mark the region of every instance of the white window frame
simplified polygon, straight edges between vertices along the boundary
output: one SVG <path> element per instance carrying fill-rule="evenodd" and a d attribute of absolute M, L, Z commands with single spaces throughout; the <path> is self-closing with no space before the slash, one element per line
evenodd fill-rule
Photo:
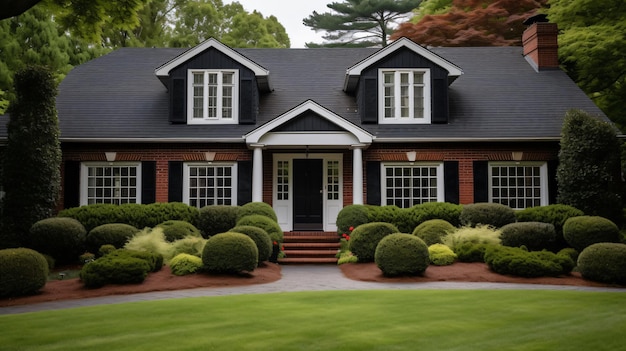
<path fill-rule="evenodd" d="M 80 205 L 88 205 L 91 197 L 89 195 L 89 169 L 95 167 L 136 167 L 136 183 L 135 202 L 129 202 L 138 204 L 141 203 L 142 192 L 141 194 L 142 186 L 141 182 L 142 176 L 141 172 L 142 168 L 140 162 L 81 162 L 80 179 Z M 115 197 L 111 197 L 111 199 L 115 199 Z M 99 204 L 103 202 L 95 202 Z"/>
<path fill-rule="evenodd" d="M 191 206 L 190 185 L 191 187 L 190 178 L 190 167 L 231 167 L 231 185 L 230 206 L 237 206 L 237 178 L 238 180 L 237 166 L 237 162 L 185 162 L 183 169 L 183 202 Z M 213 204 L 221 204 L 216 202 Z M 212 197 L 217 199 L 217 196 Z M 201 205 L 196 207 L 202 207 Z M 216 190 L 217 186 L 215 186 Z"/>
<path fill-rule="evenodd" d="M 239 115 L 238 111 L 239 103 L 239 70 L 221 70 L 199 69 L 188 69 L 187 88 L 188 93 L 187 100 L 187 124 L 237 124 Z M 232 116 L 229 118 L 223 118 L 223 73 L 229 73 L 233 74 L 232 93 Z M 194 74 L 202 73 L 204 75 L 203 82 L 203 116 L 200 118 L 194 118 Z M 208 116 L 208 78 L 209 74 L 217 74 L 218 79 L 217 86 L 217 116 L 211 117 Z"/>
<path fill-rule="evenodd" d="M 385 162 L 381 164 L 381 205 L 387 205 L 388 198 L 387 193 L 387 179 L 386 170 L 389 168 L 399 167 L 403 168 L 426 167 L 432 167 L 436 168 L 437 172 L 436 176 L 437 188 L 436 200 L 430 202 L 444 202 L 445 196 L 444 171 L 443 162 Z M 414 199 L 411 192 L 409 196 L 411 203 L 410 207 L 419 203 L 413 203 Z M 415 187 L 411 183 L 410 188 L 412 189 Z M 397 207 L 403 207 L 402 205 Z"/>
<path fill-rule="evenodd" d="M 540 196 L 534 196 L 526 197 L 526 195 L 521 197 L 516 195 L 512 197 L 507 195 L 507 199 L 520 199 L 524 200 L 529 198 L 534 199 L 538 198 L 540 202 L 539 206 L 544 206 L 549 204 L 548 181 L 548 171 L 546 162 L 490 162 L 488 167 L 489 181 L 489 202 L 494 202 L 494 184 L 493 167 L 539 167 L 539 172 L 540 182 L 539 186 L 540 192 Z M 521 210 L 527 208 L 524 204 L 524 207 L 512 206 L 511 207 L 509 202 L 508 206 L 516 210 Z M 517 181 L 515 186 L 508 185 L 508 193 L 512 189 L 516 189 L 516 194 L 518 188 Z"/>
<path fill-rule="evenodd" d="M 378 96 L 379 108 L 378 113 L 379 119 L 379 124 L 431 124 L 431 88 L 430 69 L 379 69 L 378 74 Z M 413 73 L 423 73 L 423 117 L 414 117 L 414 89 L 409 89 L 409 116 L 405 117 L 400 117 L 401 97 L 401 84 L 399 84 L 401 74 L 409 74 L 409 85 L 411 88 L 415 85 L 413 81 Z M 384 74 L 394 72 L 394 117 L 385 117 L 385 89 Z"/>

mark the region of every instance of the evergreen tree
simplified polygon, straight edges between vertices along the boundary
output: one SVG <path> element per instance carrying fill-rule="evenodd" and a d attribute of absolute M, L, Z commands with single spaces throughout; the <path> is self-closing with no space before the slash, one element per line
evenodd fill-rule
<path fill-rule="evenodd" d="M 55 101 L 57 92 L 54 78 L 50 71 L 42 67 L 28 67 L 15 75 L 15 83 L 16 101 L 9 107 L 10 117 L 7 127 L 8 138 L 4 152 L 2 182 L 5 192 L 2 215 L 3 225 L 0 246 L 28 245 L 27 235 L 31 226 L 39 220 L 51 217 L 55 209 L 60 188 L 60 172 L 61 154 L 59 138 L 59 131 Z"/>

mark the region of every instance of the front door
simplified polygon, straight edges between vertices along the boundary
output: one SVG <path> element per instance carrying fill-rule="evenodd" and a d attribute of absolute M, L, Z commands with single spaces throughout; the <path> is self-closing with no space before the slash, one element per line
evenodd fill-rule
<path fill-rule="evenodd" d="M 293 190 L 294 194 L 293 207 L 293 230 L 323 230 L 323 159 L 293 159 Z"/>

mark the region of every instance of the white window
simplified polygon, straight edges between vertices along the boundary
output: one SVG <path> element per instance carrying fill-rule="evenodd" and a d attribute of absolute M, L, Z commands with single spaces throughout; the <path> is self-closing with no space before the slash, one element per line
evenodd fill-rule
<path fill-rule="evenodd" d="M 80 205 L 95 204 L 115 204 L 140 203 L 141 199 L 141 170 L 140 163 L 129 163 L 115 162 L 109 163 L 87 162 L 81 164 Z"/>
<path fill-rule="evenodd" d="M 188 124 L 195 124 L 218 123 L 224 124 L 233 123 L 238 123 L 238 71 L 234 70 L 229 71 L 211 70 L 189 70 L 188 75 L 189 88 L 188 105 Z"/>
<path fill-rule="evenodd" d="M 498 203 L 509 206 L 514 209 L 522 209 L 530 207 L 548 205 L 547 176 L 547 163 L 525 162 L 519 163 L 509 162 L 507 163 L 489 163 L 490 202 Z"/>
<path fill-rule="evenodd" d="M 443 163 L 422 163 L 416 164 L 398 163 L 396 164 L 382 164 L 382 201 L 383 205 L 395 205 L 401 208 L 409 208 L 413 206 L 427 202 L 444 202 Z"/>
<path fill-rule="evenodd" d="M 379 73 L 379 123 L 402 123 L 425 124 L 431 122 L 430 76 L 430 71 L 426 69 L 406 70 L 391 70 L 381 69 Z"/>
<path fill-rule="evenodd" d="M 204 163 L 187 163 L 183 169 L 184 182 L 183 193 L 183 201 L 191 206 L 200 208 L 209 205 L 236 205 L 237 199 L 236 187 L 237 171 L 236 164 L 232 163 Z"/>

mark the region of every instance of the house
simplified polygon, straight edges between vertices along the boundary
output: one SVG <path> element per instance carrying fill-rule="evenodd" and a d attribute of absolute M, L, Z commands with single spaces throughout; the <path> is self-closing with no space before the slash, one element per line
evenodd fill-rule
<path fill-rule="evenodd" d="M 341 208 L 350 204 L 397 205 L 401 208 L 432 201 L 460 203 L 497 202 L 517 209 L 553 203 L 557 195 L 555 176 L 562 121 L 567 109 L 576 108 L 607 118 L 557 65 L 557 25 L 540 22 L 531 24 L 524 34 L 524 47 L 456 47 L 426 48 L 403 37 L 384 48 L 306 49 L 234 49 L 212 38 L 189 50 L 166 48 L 123 48 L 74 68 L 60 85 L 57 103 L 63 152 L 61 208 L 97 203 L 143 203 L 180 201 L 199 207 L 211 204 L 235 205 L 260 200 L 272 205 L 284 230 L 336 230 L 335 220 Z M 2 129 L 0 138 L 6 140 L 6 129 Z"/>

